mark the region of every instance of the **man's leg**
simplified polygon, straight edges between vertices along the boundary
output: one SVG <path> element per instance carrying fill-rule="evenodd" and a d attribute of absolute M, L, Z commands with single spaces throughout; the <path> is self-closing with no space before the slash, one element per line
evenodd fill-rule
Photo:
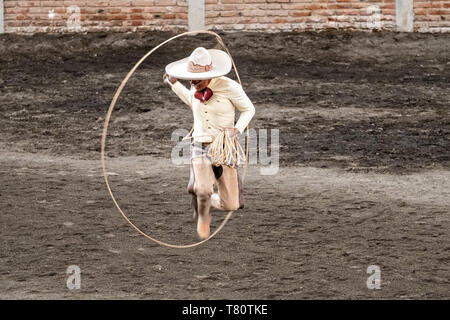
<path fill-rule="evenodd" d="M 190 177 L 189 182 L 187 188 L 188 194 L 189 192 L 192 196 L 192 199 L 191 204 L 193 208 L 193 220 L 196 221 L 197 221 L 198 215 L 198 209 L 197 196 L 194 191 L 195 176 L 193 166 L 191 160 L 190 169 Z"/>
<path fill-rule="evenodd" d="M 232 210 L 236 210 L 243 206 L 242 190 L 242 186 L 238 179 L 238 171 L 236 168 L 232 168 L 225 165 L 223 165 L 223 170 L 221 176 L 217 179 L 218 193 L 213 195 L 211 205 L 220 210 L 228 211 Z"/>
<path fill-rule="evenodd" d="M 210 160 L 205 156 L 192 157 L 192 165 L 195 177 L 194 186 L 194 192 L 197 197 L 197 206 L 198 212 L 197 231 L 200 238 L 205 239 L 209 236 L 210 232 L 210 221 L 211 223 L 210 206 L 211 196 L 214 190 L 214 183 L 215 179 Z"/>

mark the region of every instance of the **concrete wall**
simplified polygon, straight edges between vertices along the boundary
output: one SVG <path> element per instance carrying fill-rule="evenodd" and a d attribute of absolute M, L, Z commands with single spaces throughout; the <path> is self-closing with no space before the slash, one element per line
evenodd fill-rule
<path fill-rule="evenodd" d="M 414 21 L 413 4 L 413 0 L 396 0 L 396 18 L 397 30 L 400 31 L 410 32 L 414 31 Z"/>
<path fill-rule="evenodd" d="M 188 0 L 188 24 L 189 30 L 204 30 L 205 28 L 205 1 L 203 0 Z"/>
<path fill-rule="evenodd" d="M 4 33 L 4 9 L 3 0 L 0 0 L 0 33 Z"/>
<path fill-rule="evenodd" d="M 450 32 L 450 0 L 441 1 L 427 0 L 272 0 L 98 0 L 84 1 L 78 0 L 68 1 L 62 0 L 44 1 L 22 0 L 18 1 L 3 0 L 5 10 L 4 15 L 5 32 L 64 32 L 109 31 L 169 30 L 178 31 L 191 29 L 240 30 L 269 31 L 300 30 L 352 29 L 361 30 L 389 30 L 431 32 Z"/>

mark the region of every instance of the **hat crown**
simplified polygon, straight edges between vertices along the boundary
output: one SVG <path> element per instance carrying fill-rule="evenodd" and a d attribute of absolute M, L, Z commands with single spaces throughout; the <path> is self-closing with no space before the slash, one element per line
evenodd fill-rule
<path fill-rule="evenodd" d="M 166 73 L 178 79 L 191 80 L 200 80 L 216 78 L 229 73 L 232 67 L 232 62 L 230 56 L 224 51 L 217 49 L 206 49 L 202 47 L 198 47 L 192 51 L 191 55 L 182 59 L 171 63 L 166 66 Z"/>
<path fill-rule="evenodd" d="M 204 66 L 211 65 L 212 61 L 211 55 L 210 54 L 208 50 L 203 47 L 197 47 L 191 54 L 189 58 L 189 61 L 193 62 L 195 65 L 199 65 Z"/>

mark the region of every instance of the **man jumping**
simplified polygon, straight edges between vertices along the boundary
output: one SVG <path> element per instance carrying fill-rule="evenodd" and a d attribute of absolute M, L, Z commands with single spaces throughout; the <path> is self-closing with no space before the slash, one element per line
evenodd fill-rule
<path fill-rule="evenodd" d="M 217 135 L 225 130 L 231 138 L 244 131 L 255 113 L 255 109 L 240 84 L 224 75 L 230 72 L 232 65 L 231 59 L 226 52 L 220 50 L 197 47 L 190 56 L 167 65 L 163 80 L 167 83 L 183 102 L 190 106 L 193 113 L 194 121 L 192 136 L 191 159 L 191 172 L 188 190 L 193 196 L 194 215 L 197 219 L 197 231 L 200 238 L 205 239 L 209 237 L 211 217 L 210 206 L 226 211 L 235 210 L 243 207 L 242 187 L 237 166 L 213 166 L 207 151 Z M 178 79 L 190 80 L 191 87 L 190 91 L 178 81 Z M 240 116 L 236 124 L 234 123 L 236 107 L 240 112 Z M 217 183 L 218 193 L 214 193 L 214 182 Z"/>

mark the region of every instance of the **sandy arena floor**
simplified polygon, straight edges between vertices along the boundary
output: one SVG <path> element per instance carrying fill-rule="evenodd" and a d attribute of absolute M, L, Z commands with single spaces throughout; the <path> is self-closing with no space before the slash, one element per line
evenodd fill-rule
<path fill-rule="evenodd" d="M 450 34 L 346 33 L 342 32 L 265 34 L 239 33 L 222 35 L 234 57 L 246 92 L 258 109 L 251 128 L 280 130 L 280 171 L 275 175 L 260 175 L 261 164 L 250 166 L 246 182 L 246 208 L 237 212 L 217 237 L 199 247 L 186 250 L 169 249 L 152 243 L 133 230 L 114 207 L 103 180 L 100 159 L 100 139 L 105 115 L 117 87 L 136 61 L 171 34 L 154 32 L 133 34 L 46 35 L 23 36 L 8 34 L 0 36 L 0 203 L 1 209 L 0 298 L 49 298 L 239 299 L 450 298 Z M 187 189 L 188 165 L 175 166 L 170 160 L 173 130 L 191 128 L 192 113 L 161 81 L 165 64 L 188 55 L 196 46 L 214 47 L 216 41 L 208 35 L 178 39 L 155 53 L 144 63 L 125 88 L 114 111 L 108 137 L 107 164 L 112 188 L 121 206 L 138 226 L 160 240 L 183 244 L 197 242 Z M 81 267 L 81 290 L 68 290 L 66 270 L 70 264 Z M 381 290 L 369 290 L 366 285 L 368 265 L 378 265 L 381 270 Z M 220 223 L 226 214 L 213 210 L 214 227 Z"/>

